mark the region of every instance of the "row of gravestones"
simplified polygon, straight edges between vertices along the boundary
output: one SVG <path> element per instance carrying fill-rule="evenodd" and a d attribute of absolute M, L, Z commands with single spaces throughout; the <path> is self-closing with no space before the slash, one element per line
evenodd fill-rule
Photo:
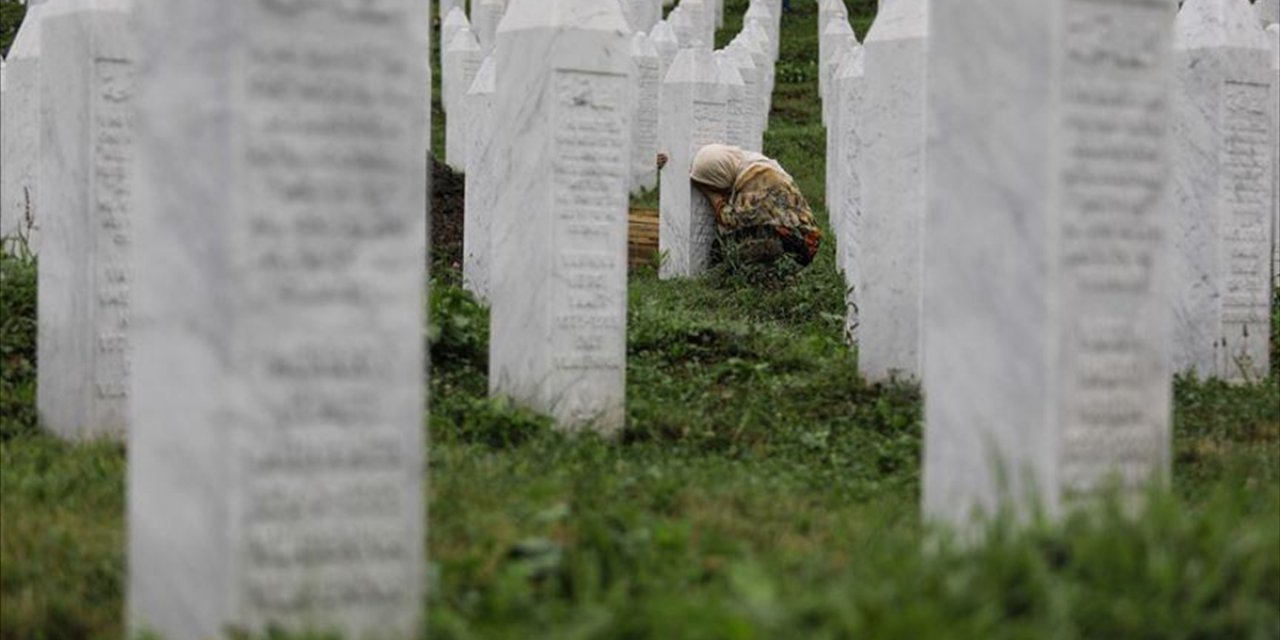
<path fill-rule="evenodd" d="M 206 637 L 226 626 L 334 627 L 351 634 L 409 635 L 418 625 L 422 585 L 424 350 L 422 346 L 428 124 L 430 8 L 419 0 L 297 6 L 254 0 L 50 0 L 31 4 L 4 86 L 5 141 L 5 178 L 23 182 L 25 234 L 40 255 L 38 404 L 43 424 L 66 438 L 117 437 L 129 441 L 129 624 L 174 637 Z M 771 86 L 780 11 L 776 0 L 760 0 L 738 45 L 714 56 L 707 41 L 714 28 L 706 0 L 689 0 L 649 34 L 634 33 L 620 6 L 589 0 L 520 0 L 494 20 L 492 52 L 464 94 L 452 81 L 445 92 L 451 115 L 470 124 L 488 169 L 476 170 L 487 205 L 487 295 L 492 305 L 492 390 L 556 416 L 565 428 L 616 432 L 623 424 L 626 302 L 626 218 L 628 191 L 654 178 L 632 153 L 633 139 L 645 139 L 651 165 L 663 102 L 672 121 L 692 106 L 700 111 L 690 124 L 709 140 L 725 135 L 731 118 L 760 138 L 768 93 L 746 93 L 740 71 L 750 68 L 755 86 Z M 657 96 L 663 71 L 679 88 Z M 708 98 L 693 92 L 708 77 L 715 79 Z M 673 33 L 683 23 L 689 40 L 682 46 Z"/>
<path fill-rule="evenodd" d="M 705 267 L 712 231 L 705 201 L 691 190 L 687 176 L 693 153 L 704 143 L 724 141 L 757 151 L 761 146 L 771 99 L 781 4 L 776 0 L 755 0 L 744 17 L 744 29 L 724 50 L 712 51 L 716 19 L 706 0 L 684 0 L 646 33 L 603 12 L 582 22 L 585 44 L 563 52 L 542 33 L 534 43 L 504 36 L 516 6 L 507 9 L 488 52 L 461 7 L 453 6 L 443 18 L 442 36 L 451 40 L 441 51 L 448 163 L 466 172 L 463 273 L 465 286 L 492 307 L 489 383 L 493 394 L 509 396 L 556 417 L 563 426 L 615 433 L 624 426 L 625 380 L 627 193 L 652 189 L 658 181 L 655 158 L 661 148 L 670 154 L 668 168 L 663 171 L 661 248 L 669 253 L 663 276 L 693 275 Z M 528 96 L 539 95 L 545 82 L 554 82 L 556 94 L 566 96 L 546 113 L 532 113 Z M 618 28 L 631 34 L 622 56 L 599 50 Z M 556 71 L 549 80 L 530 70 L 532 53 L 537 60 L 550 59 Z M 526 121 L 534 116 L 556 128 L 550 138 Z M 611 161 L 619 150 L 625 154 L 621 165 Z M 549 210 L 533 216 L 538 205 Z"/>
<path fill-rule="evenodd" d="M 895 0 L 885 5 L 860 46 L 839 0 L 822 0 L 819 13 L 820 79 L 828 137 L 827 204 L 849 290 L 849 338 L 859 345 L 859 368 L 869 379 L 922 378 L 926 397 L 924 504 L 929 516 L 961 523 L 977 508 L 994 508 L 1000 496 L 1033 497 L 1054 511 L 1072 496 L 1115 480 L 1130 488 L 1162 477 L 1169 469 L 1171 371 L 1250 382 L 1268 376 L 1272 287 L 1280 284 L 1280 143 L 1280 26 L 1263 27 L 1275 5 L 1251 7 L 1247 0 L 1188 0 L 1184 3 L 1075 0 L 1029 3 L 982 0 L 960 3 Z"/>
<path fill-rule="evenodd" d="M 253 0 L 53 0 L 31 6 L 38 41 L 34 84 L 7 65 L 4 100 L 38 105 L 20 132 L 34 128 L 40 228 L 40 409 L 44 423 L 67 436 L 129 431 L 130 625 L 177 637 L 212 636 L 225 626 L 334 626 L 350 634 L 410 635 L 419 622 L 425 522 L 422 507 L 423 323 L 429 12 L 419 0 L 296 6 Z M 896 268 L 917 292 L 898 303 L 898 331 L 920 334 L 903 352 L 920 361 L 926 389 L 925 504 L 930 515 L 958 521 L 1001 496 L 1035 493 L 1048 506 L 1114 472 L 1136 483 L 1168 469 L 1168 291 L 1172 222 L 1164 219 L 1177 173 L 1165 148 L 1176 144 L 1172 2 L 1054 0 L 1052 9 L 1019 0 L 975 0 L 962 6 L 893 0 L 879 18 L 859 61 L 848 36 L 823 45 L 823 92 L 864 96 L 860 108 L 829 108 L 826 117 L 865 135 L 841 149 L 840 175 L 858 174 L 857 206 L 838 215 L 845 272 L 864 275 L 858 340 L 867 344 L 876 284 L 891 296 Z M 488 190 L 487 295 L 493 306 L 490 384 L 494 390 L 557 416 L 565 426 L 614 432 L 622 423 L 625 361 L 627 193 L 635 179 L 636 93 L 646 55 L 620 7 L 587 0 L 516 0 L 495 28 L 490 63 L 480 64 L 459 108 L 480 140 L 477 190 Z M 731 52 L 711 53 L 698 0 L 687 0 L 674 21 L 687 36 L 663 64 L 660 22 L 645 36 L 659 53 L 658 140 L 673 159 L 663 175 L 663 247 L 676 259 L 663 276 L 693 275 L 704 265 L 709 217 L 686 177 L 698 144 L 725 139 L 732 116 Z M 1215 152 L 1237 173 L 1225 180 L 1233 215 L 1256 217 L 1248 185 L 1270 149 L 1258 150 L 1265 82 L 1247 75 L 1223 81 L 1220 107 L 1233 136 Z M 763 81 L 777 56 L 779 5 L 756 0 L 739 39 Z M 846 237 L 884 250 L 863 255 Z"/>

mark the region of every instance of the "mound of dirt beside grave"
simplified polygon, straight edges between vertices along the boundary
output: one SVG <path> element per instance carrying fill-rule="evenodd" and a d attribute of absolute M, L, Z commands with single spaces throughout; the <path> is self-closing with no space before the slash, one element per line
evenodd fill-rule
<path fill-rule="evenodd" d="M 464 208 L 464 174 L 456 172 L 433 156 L 430 161 L 432 174 L 431 213 L 430 229 L 431 239 L 431 254 L 433 262 L 460 266 L 462 259 Z"/>

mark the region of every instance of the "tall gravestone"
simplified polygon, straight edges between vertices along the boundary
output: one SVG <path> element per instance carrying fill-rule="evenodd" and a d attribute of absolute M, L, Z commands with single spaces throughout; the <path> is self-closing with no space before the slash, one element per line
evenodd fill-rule
<path fill-rule="evenodd" d="M 768 6 L 763 3 L 753 1 L 744 15 L 743 19 L 744 29 L 753 24 L 758 25 L 764 34 L 767 41 L 767 49 L 773 62 L 779 58 L 780 42 L 780 33 L 774 26 L 774 17 Z"/>
<path fill-rule="evenodd" d="M 846 138 L 846 133 L 851 124 L 851 118 L 842 118 L 842 93 L 837 85 L 839 73 L 832 73 L 829 85 L 830 90 L 823 102 L 823 110 L 829 114 L 826 119 L 826 136 L 825 199 L 837 257 L 836 269 L 844 274 L 846 266 L 842 258 L 845 239 L 844 226 L 844 179 L 846 173 L 844 169 L 845 155 L 843 148 Z M 861 52 L 859 47 L 849 44 L 834 52 L 833 63 L 838 71 L 851 65 L 851 58 L 857 54 L 860 64 Z"/>
<path fill-rule="evenodd" d="M 725 125 L 724 143 L 741 148 L 747 148 L 750 144 L 751 113 L 749 109 L 745 83 L 735 63 L 731 61 L 723 51 L 717 51 L 712 55 L 718 69 L 720 82 L 724 87 L 726 104 L 725 111 Z"/>
<path fill-rule="evenodd" d="M 9 50 L 5 66 L 5 99 L 0 105 L 0 239 L 26 238 L 30 249 L 38 243 L 36 218 L 39 179 L 41 116 L 40 110 L 41 80 L 41 20 L 49 6 L 45 0 L 30 0 L 24 19 Z"/>
<path fill-rule="evenodd" d="M 481 46 L 469 28 L 463 27 L 457 31 L 453 41 L 446 49 L 442 62 L 442 88 L 448 108 L 446 119 L 446 163 L 456 170 L 465 171 L 467 167 L 468 131 L 464 99 L 485 57 Z"/>
<path fill-rule="evenodd" d="M 438 14 L 443 20 L 455 7 L 465 11 L 466 0 L 436 0 L 438 3 Z"/>
<path fill-rule="evenodd" d="M 497 31 L 495 135 L 507 145 L 495 210 L 492 240 L 490 376 L 490 392 L 554 416 L 563 429 L 615 434 L 624 426 L 626 349 L 628 188 L 630 173 L 630 125 L 629 34 L 618 4 L 592 0 L 520 0 L 514 3 Z"/>
<path fill-rule="evenodd" d="M 1271 49 L 1246 0 L 1187 0 L 1177 17 L 1177 161 L 1175 168 L 1177 222 L 1175 234 L 1175 370 L 1234 380 L 1255 380 L 1268 373 L 1271 316 L 1270 247 L 1272 168 Z"/>
<path fill-rule="evenodd" d="M 860 46 L 853 31 L 848 22 L 841 20 L 832 22 L 828 29 L 836 32 L 829 42 L 830 56 L 819 68 L 820 78 L 825 78 L 826 86 L 831 87 L 834 83 L 834 79 L 840 64 L 851 49 Z M 822 104 L 822 113 L 824 124 L 829 124 L 831 117 L 831 112 L 839 100 L 834 95 L 829 99 L 823 99 Z"/>
<path fill-rule="evenodd" d="M 860 167 L 863 189 L 863 259 L 858 260 L 863 272 L 863 288 L 860 296 L 859 369 L 867 378 L 881 380 L 893 376 L 916 377 L 920 376 L 921 250 L 924 207 L 926 53 L 928 33 L 927 0 L 894 0 L 879 13 L 865 41 L 864 54 L 866 96 L 861 109 L 866 133 Z"/>
<path fill-rule="evenodd" d="M 742 43 L 736 41 L 726 48 L 725 54 L 739 72 L 744 84 L 744 111 L 745 141 L 742 147 L 748 150 L 760 152 L 763 146 L 763 123 L 760 116 L 761 106 L 761 94 L 762 77 L 751 56 Z"/>
<path fill-rule="evenodd" d="M 1272 252 L 1272 266 L 1273 286 L 1280 289 L 1280 24 L 1273 23 L 1266 29 L 1272 48 L 1272 101 L 1271 106 L 1273 133 L 1273 189 Z"/>
<path fill-rule="evenodd" d="M 665 256 L 658 270 L 662 279 L 694 276 L 704 272 L 709 265 L 711 248 L 716 232 L 715 218 L 708 202 L 691 183 L 689 177 L 693 158 L 702 146 L 712 143 L 723 143 L 726 135 L 725 119 L 726 107 L 725 87 L 719 82 L 719 70 L 709 49 L 681 49 L 675 59 L 662 87 L 660 148 L 668 155 L 668 162 L 660 175 L 660 214 L 659 249 Z"/>
<path fill-rule="evenodd" d="M 250 633 L 330 631 L 352 638 L 420 638 L 426 539 L 424 505 L 424 313 L 426 237 L 429 70 L 429 4 L 413 1 L 287 4 L 265 0 L 143 0 L 138 128 L 139 194 L 133 425 L 129 445 L 129 627 L 169 638 L 215 638 L 236 627 Z"/>
<path fill-rule="evenodd" d="M 636 193 L 654 189 L 657 185 L 657 173 L 655 159 L 657 154 L 659 98 L 661 81 L 660 70 L 661 62 L 657 50 L 643 32 L 636 32 L 631 39 L 631 66 L 633 95 L 631 116 L 631 192 Z"/>
<path fill-rule="evenodd" d="M 666 73 L 680 48 L 679 42 L 671 24 L 664 20 L 655 24 L 650 33 L 650 41 L 657 50 L 660 60 L 660 79 L 665 77 Z"/>
<path fill-rule="evenodd" d="M 448 47 L 452 42 L 461 28 L 471 28 L 471 23 L 463 6 L 452 7 L 441 23 L 440 31 L 442 40 L 439 44 L 442 66 L 444 61 L 444 55 Z M 442 102 L 446 112 L 450 105 L 446 103 L 441 95 Z M 443 83 L 445 75 L 442 68 L 441 72 L 442 76 L 441 81 Z M 441 90 L 442 94 L 446 93 L 442 84 Z"/>
<path fill-rule="evenodd" d="M 1129 496 L 1167 477 L 1170 467 L 1169 311 L 1167 306 L 1169 249 L 1170 46 L 1174 2 L 1121 0 L 974 0 L 933 3 L 930 35 L 928 197 L 926 238 L 924 511 L 927 518 L 960 527 L 1003 510 L 1026 517 L 1039 507 L 1051 515 L 1113 482 Z M 891 12 L 910 0 L 892 0 L 885 10 Z"/>
<path fill-rule="evenodd" d="M 492 51 L 494 44 L 494 39 L 497 27 L 505 13 L 507 0 L 473 0 L 471 22 L 480 46 L 486 56 Z"/>
<path fill-rule="evenodd" d="M 133 234 L 133 108 L 136 68 L 130 2 L 119 0 L 69 0 L 41 17 L 40 94 L 40 192 L 41 264 L 38 287 L 38 410 L 43 424 L 64 438 L 122 437 L 127 433 L 131 350 L 130 336 Z"/>
<path fill-rule="evenodd" d="M 491 54 L 483 63 L 465 99 L 469 146 L 467 168 L 465 176 L 465 205 L 463 240 L 463 285 L 478 298 L 485 301 L 489 300 L 489 276 L 491 261 L 490 249 L 492 229 L 493 205 L 499 180 L 497 170 L 501 153 L 498 146 L 502 142 L 494 137 L 493 106 L 495 90 L 495 58 Z"/>
<path fill-rule="evenodd" d="M 758 113 L 760 121 L 761 134 L 768 129 L 768 119 L 771 108 L 775 76 L 775 65 L 767 51 L 767 37 L 758 25 L 746 25 L 741 33 L 740 40 L 743 46 L 750 55 L 756 67 L 761 79 L 761 89 L 759 93 Z"/>
<path fill-rule="evenodd" d="M 860 165 L 864 132 L 861 120 L 861 106 L 864 99 L 864 56 L 862 47 L 853 47 L 845 58 L 836 76 L 835 85 L 837 105 L 835 110 L 834 125 L 838 135 L 837 171 L 835 181 L 838 189 L 837 208 L 832 221 L 839 219 L 839 231 L 836 243 L 837 261 L 845 275 L 846 295 L 846 341 L 854 342 L 857 338 L 859 298 L 863 283 L 863 271 L 859 264 L 862 236 L 862 189 Z"/>

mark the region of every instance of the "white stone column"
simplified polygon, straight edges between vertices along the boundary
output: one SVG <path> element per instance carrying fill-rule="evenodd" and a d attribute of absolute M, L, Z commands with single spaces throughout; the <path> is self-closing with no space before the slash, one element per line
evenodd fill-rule
<path fill-rule="evenodd" d="M 633 194 L 657 188 L 657 172 L 655 160 L 658 149 L 658 127 L 661 78 L 660 73 L 661 60 L 656 49 L 643 32 L 636 32 L 632 37 L 630 48 L 633 98 L 631 102 L 631 178 L 630 189 Z"/>
<path fill-rule="evenodd" d="M 725 120 L 725 134 L 724 139 L 727 144 L 741 148 L 748 148 L 750 141 L 751 116 L 747 101 L 746 86 L 736 65 L 721 50 L 712 54 L 719 73 L 719 81 L 724 86 L 726 103 Z"/>
<path fill-rule="evenodd" d="M 133 425 L 129 443 L 128 635 L 148 630 L 166 638 L 215 638 L 236 627 L 256 636 L 272 629 L 385 639 L 421 637 L 425 559 L 424 464 L 426 234 L 429 70 L 429 4 L 408 0 L 365 3 L 359 13 L 245 0 L 142 0 L 138 138 L 138 194 Z"/>
<path fill-rule="evenodd" d="M 773 62 L 779 58 L 780 36 L 780 31 L 775 28 L 774 15 L 766 4 L 757 0 L 753 1 L 744 15 L 743 22 L 745 28 L 752 24 L 759 25 L 767 39 L 767 49 Z"/>
<path fill-rule="evenodd" d="M 723 143 L 726 135 L 725 123 L 726 101 L 725 88 L 719 81 L 719 71 L 711 52 L 705 49 L 681 49 L 663 83 L 660 145 L 670 159 L 660 175 L 660 214 L 659 249 L 666 256 L 660 266 L 660 277 L 666 279 L 699 275 L 709 266 L 710 252 L 716 232 L 714 214 L 705 198 L 692 186 L 689 176 L 693 157 L 702 146 L 711 143 Z"/>
<path fill-rule="evenodd" d="M 830 88 L 834 82 L 834 77 L 842 60 L 847 52 L 859 44 L 853 31 L 848 22 L 838 20 L 831 22 L 824 37 L 827 43 L 828 57 L 824 62 L 820 63 L 818 71 L 821 85 Z M 824 99 L 822 111 L 824 125 L 828 122 L 831 116 L 831 111 L 836 101 Z"/>
<path fill-rule="evenodd" d="M 854 47 L 846 56 L 837 74 L 835 84 L 836 106 L 833 126 L 837 132 L 836 176 L 837 192 L 836 209 L 831 215 L 833 228 L 840 229 L 836 234 L 837 263 L 845 274 L 846 292 L 846 339 L 852 342 L 857 340 L 859 298 L 863 285 L 863 271 L 860 265 L 862 230 L 862 190 L 860 167 L 864 133 L 861 121 L 861 108 L 864 98 L 864 55 L 862 47 Z"/>
<path fill-rule="evenodd" d="M 1261 379 L 1268 372 L 1270 324 L 1269 231 L 1272 151 L 1271 146 L 1271 47 L 1246 0 L 1187 0 L 1177 18 L 1176 62 L 1178 82 L 1175 174 L 1177 222 L 1175 229 L 1175 370 L 1239 381 Z"/>
<path fill-rule="evenodd" d="M 629 33 L 619 5 L 595 0 L 517 0 L 498 29 L 496 66 L 495 135 L 509 145 L 502 168 L 492 236 L 490 392 L 555 417 L 561 428 L 615 435 L 625 426 L 625 400 L 629 146 Z"/>
<path fill-rule="evenodd" d="M 441 41 L 438 46 L 441 52 L 441 59 L 442 65 L 444 53 L 455 38 L 459 29 L 473 27 L 463 7 L 455 7 L 456 10 L 450 10 L 441 23 Z M 442 87 L 442 93 L 444 93 L 443 85 Z M 441 74 L 444 75 L 442 68 Z"/>
<path fill-rule="evenodd" d="M 762 75 L 744 44 L 736 40 L 726 49 L 726 53 L 738 70 L 744 83 L 746 131 L 746 140 L 742 148 L 758 152 L 762 151 L 763 122 L 760 115 L 761 107 Z"/>
<path fill-rule="evenodd" d="M 457 171 L 465 171 L 467 166 L 467 118 L 464 99 L 485 57 L 482 48 L 470 29 L 464 27 L 459 29 L 453 41 L 446 49 L 442 62 L 442 87 L 446 109 L 446 163 Z"/>
<path fill-rule="evenodd" d="M 9 50 L 6 62 L 5 99 L 0 105 L 0 239 L 12 240 L 17 237 L 25 238 L 30 249 L 37 250 L 39 231 L 37 197 L 39 190 L 39 170 L 41 155 L 41 110 L 40 106 L 41 78 L 41 20 L 50 5 L 40 0 L 30 0 L 24 19 Z"/>
<path fill-rule="evenodd" d="M 919 377 L 921 369 L 920 335 L 922 222 L 924 214 L 925 112 L 926 55 L 928 28 L 927 0 L 895 0 L 878 15 L 868 35 L 864 49 L 866 97 L 862 115 L 866 133 L 860 170 L 863 188 L 864 258 L 860 262 L 865 280 L 860 299 L 859 370 L 871 380 Z"/>
<path fill-rule="evenodd" d="M 469 145 L 467 169 L 465 177 L 465 204 L 463 250 L 463 286 L 482 301 L 489 301 L 492 223 L 494 202 L 500 178 L 498 174 L 501 159 L 504 155 L 500 142 L 494 135 L 493 113 L 495 93 L 495 57 L 491 55 L 484 60 L 465 98 Z"/>
<path fill-rule="evenodd" d="M 497 27 L 505 13 L 507 0 L 473 0 L 471 22 L 474 31 L 484 56 L 489 55 L 494 45 L 494 38 Z"/>
<path fill-rule="evenodd" d="M 435 0 L 438 4 L 438 14 L 443 20 L 455 7 L 465 11 L 465 0 Z"/>
<path fill-rule="evenodd" d="M 844 274 L 846 265 L 842 257 L 845 239 L 844 220 L 844 182 L 846 171 L 843 165 L 845 157 L 843 149 L 847 129 L 851 126 L 853 118 L 842 117 L 842 94 L 836 86 L 838 78 L 833 73 L 827 97 L 823 102 L 824 111 L 830 114 L 825 124 L 826 132 L 825 202 L 832 233 L 831 239 L 835 244 L 837 258 L 836 269 Z M 853 65 L 852 57 L 858 57 L 857 67 L 861 68 L 861 47 L 851 45 L 834 52 L 837 68 L 849 67 Z"/>
<path fill-rule="evenodd" d="M 69 0 L 48 9 L 41 19 L 40 90 L 39 218 L 41 259 L 39 272 L 37 405 L 42 424 L 65 439 L 120 437 L 127 435 L 131 349 L 130 333 L 134 200 L 132 190 L 136 58 L 131 3 L 120 0 L 99 1 Z"/>
<path fill-rule="evenodd" d="M 928 208 L 925 236 L 925 419 L 923 506 L 926 519 L 981 535 L 973 516 L 1061 514 L 1065 506 L 1115 482 L 1125 499 L 1142 497 L 1149 484 L 1166 482 L 1170 470 L 1169 293 L 1170 45 L 1174 3 L 1119 0 L 970 0 L 931 3 L 929 99 Z M 869 78 L 884 58 L 871 58 L 874 35 L 867 44 Z M 895 12 L 913 0 L 892 0 L 884 11 Z"/>
<path fill-rule="evenodd" d="M 828 77 L 820 71 L 826 68 L 833 57 L 832 44 L 834 40 L 841 39 L 844 33 L 853 33 L 848 20 L 847 13 L 841 0 L 828 0 L 820 4 L 818 40 L 819 50 L 818 64 L 819 68 L 819 97 L 825 97 Z M 843 29 L 836 25 L 844 24 Z"/>
<path fill-rule="evenodd" d="M 768 128 L 768 118 L 771 110 L 772 94 L 774 86 L 775 66 L 767 50 L 767 37 L 758 25 L 750 25 L 743 29 L 741 41 L 749 53 L 761 76 L 763 90 L 759 92 L 760 100 L 758 110 L 762 135 Z"/>

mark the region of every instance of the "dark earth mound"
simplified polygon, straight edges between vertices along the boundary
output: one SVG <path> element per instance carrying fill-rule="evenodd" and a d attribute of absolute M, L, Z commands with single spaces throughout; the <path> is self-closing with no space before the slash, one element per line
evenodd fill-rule
<path fill-rule="evenodd" d="M 431 168 L 431 208 L 430 231 L 432 260 L 437 264 L 456 265 L 460 266 L 462 259 L 464 207 L 464 174 L 456 172 L 433 156 L 430 160 Z"/>

